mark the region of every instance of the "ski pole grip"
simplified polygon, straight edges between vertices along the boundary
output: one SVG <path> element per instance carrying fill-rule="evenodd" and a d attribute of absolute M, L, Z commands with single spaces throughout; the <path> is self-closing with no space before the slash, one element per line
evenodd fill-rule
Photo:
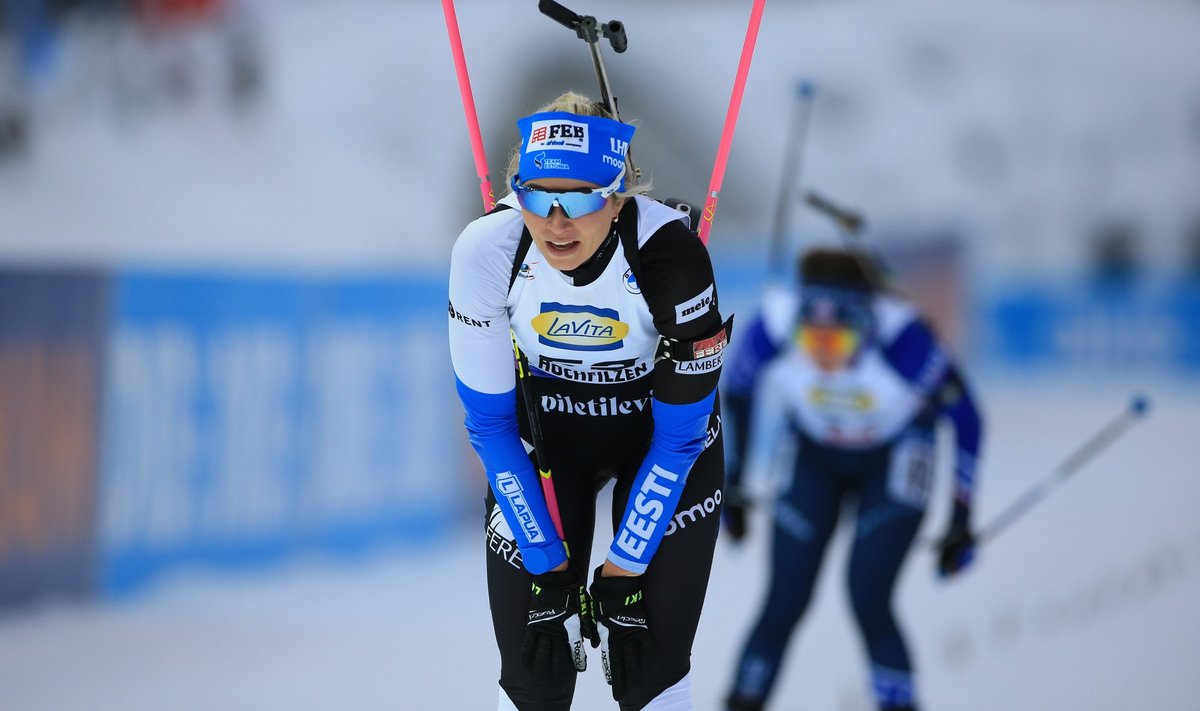
<path fill-rule="evenodd" d="M 576 30 L 580 21 L 580 16 L 554 0 L 539 0 L 539 11 L 559 23 L 573 30 Z"/>
<path fill-rule="evenodd" d="M 608 37 L 615 53 L 623 53 L 627 48 L 627 37 L 623 23 L 617 20 L 612 20 L 604 25 L 604 35 Z"/>

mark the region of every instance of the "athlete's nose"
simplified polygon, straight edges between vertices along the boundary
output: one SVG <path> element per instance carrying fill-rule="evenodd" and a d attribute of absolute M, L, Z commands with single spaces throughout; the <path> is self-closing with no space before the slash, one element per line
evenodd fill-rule
<path fill-rule="evenodd" d="M 561 206 L 556 205 L 551 208 L 551 212 L 547 219 L 547 227 L 556 232 L 560 232 L 564 231 L 570 227 L 570 218 L 567 217 Z"/>

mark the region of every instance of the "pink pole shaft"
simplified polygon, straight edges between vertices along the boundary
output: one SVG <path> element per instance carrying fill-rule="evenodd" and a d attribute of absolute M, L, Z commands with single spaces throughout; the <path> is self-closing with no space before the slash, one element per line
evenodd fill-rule
<path fill-rule="evenodd" d="M 565 539 L 564 531 L 552 477 L 549 472 L 539 472 L 539 476 L 542 486 L 543 492 L 552 521 L 560 538 Z"/>
<path fill-rule="evenodd" d="M 743 94 L 752 58 L 763 11 L 766 0 L 755 0 L 744 43 L 718 149 L 700 226 L 699 237 L 705 245 L 708 241 L 708 237 L 715 214 L 716 208 Z"/>
<path fill-rule="evenodd" d="M 490 211 L 494 206 L 494 195 L 488 171 L 486 156 L 474 101 L 453 0 L 442 0 L 446 24 L 455 64 L 460 92 L 471 141 L 476 171 L 480 181 L 480 188 L 485 211 Z"/>

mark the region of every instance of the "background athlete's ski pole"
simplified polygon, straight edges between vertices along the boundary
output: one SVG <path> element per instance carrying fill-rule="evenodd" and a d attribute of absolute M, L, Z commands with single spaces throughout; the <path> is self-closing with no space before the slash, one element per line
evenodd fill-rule
<path fill-rule="evenodd" d="M 1069 455 L 1047 476 L 1027 491 L 980 530 L 976 538 L 978 546 L 993 539 L 1024 515 L 1059 485 L 1083 468 L 1083 466 L 1120 437 L 1149 410 L 1149 400 L 1145 395 L 1134 396 L 1122 413 L 1107 424 Z"/>
<path fill-rule="evenodd" d="M 755 0 L 747 30 L 721 137 L 703 210 L 698 235 L 703 243 L 707 244 L 718 201 L 729 152 L 736 123 L 765 3 L 765 0 Z"/>
<path fill-rule="evenodd" d="M 495 202 L 494 194 L 489 175 L 485 152 L 469 77 L 453 0 L 443 0 L 442 4 L 457 75 L 461 98 L 469 132 L 477 175 L 480 181 L 480 189 L 485 212 L 492 210 Z"/>
<path fill-rule="evenodd" d="M 805 141 L 811 119 L 815 90 L 811 81 L 803 80 L 796 85 L 797 100 L 784 154 L 784 162 L 770 234 L 769 268 L 775 272 L 786 269 L 788 261 L 784 253 L 785 236 L 788 229 L 793 201 L 796 197 L 795 192 L 801 176 Z"/>

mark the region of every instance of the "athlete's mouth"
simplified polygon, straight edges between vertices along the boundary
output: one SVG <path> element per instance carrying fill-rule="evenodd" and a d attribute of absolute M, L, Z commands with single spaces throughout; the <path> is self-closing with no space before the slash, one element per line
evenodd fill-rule
<path fill-rule="evenodd" d="M 578 241 L 557 242 L 553 241 L 547 241 L 546 244 L 552 251 L 564 252 L 569 251 L 578 245 Z"/>

